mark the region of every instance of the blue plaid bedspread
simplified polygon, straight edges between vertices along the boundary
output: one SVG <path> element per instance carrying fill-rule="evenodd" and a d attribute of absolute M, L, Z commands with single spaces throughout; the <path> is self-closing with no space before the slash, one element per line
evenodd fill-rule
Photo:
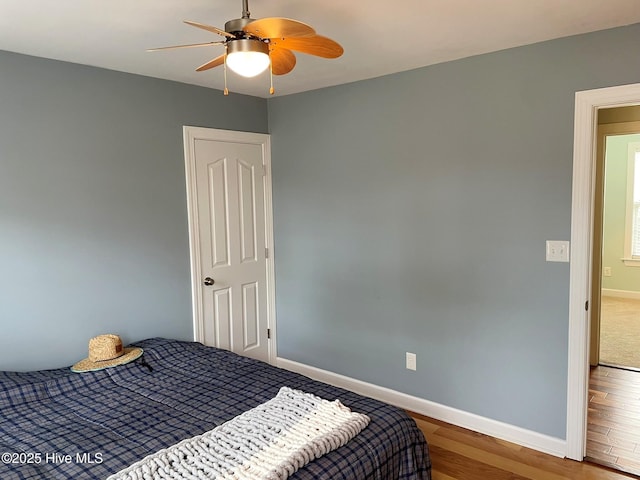
<path fill-rule="evenodd" d="M 64 480 L 103 479 L 152 453 L 209 430 L 274 397 L 283 385 L 308 392 L 329 400 L 338 399 L 353 411 L 369 415 L 371 424 L 345 445 L 308 464 L 289 478 L 296 480 L 341 480 L 390 479 L 427 480 L 431 479 L 428 449 L 424 437 L 412 419 L 400 409 L 265 363 L 197 343 L 154 338 L 135 343 L 144 349 L 144 356 L 129 364 L 94 372 L 78 374 L 62 369 L 31 372 L 0 372 L 0 480 L 45 479 Z"/>

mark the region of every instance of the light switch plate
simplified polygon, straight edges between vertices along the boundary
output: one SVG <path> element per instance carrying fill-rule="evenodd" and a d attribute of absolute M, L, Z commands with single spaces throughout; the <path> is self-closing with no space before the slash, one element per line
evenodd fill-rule
<path fill-rule="evenodd" d="M 546 261 L 553 262 L 569 262 L 569 249 L 570 241 L 546 241 Z"/>

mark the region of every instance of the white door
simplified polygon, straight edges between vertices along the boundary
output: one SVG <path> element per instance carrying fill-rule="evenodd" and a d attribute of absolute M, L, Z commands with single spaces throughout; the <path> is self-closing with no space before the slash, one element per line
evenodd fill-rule
<path fill-rule="evenodd" d="M 192 244 L 192 260 L 196 341 L 265 361 L 270 360 L 269 289 L 273 282 L 268 282 L 267 235 L 268 204 L 266 182 L 269 143 L 268 135 L 185 127 L 185 149 L 190 197 L 190 229 Z"/>

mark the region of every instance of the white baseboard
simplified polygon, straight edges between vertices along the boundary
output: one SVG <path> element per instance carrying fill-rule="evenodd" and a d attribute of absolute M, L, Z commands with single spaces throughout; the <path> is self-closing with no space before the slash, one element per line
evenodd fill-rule
<path fill-rule="evenodd" d="M 622 298 L 635 299 L 640 299 L 640 292 L 635 291 L 631 291 L 612 289 L 604 289 L 604 287 L 601 291 L 602 296 Z"/>
<path fill-rule="evenodd" d="M 414 412 L 464 428 L 468 429 L 562 458 L 566 456 L 567 445 L 566 440 L 553 437 L 501 422 L 396 391 L 293 361 L 278 357 L 276 361 L 276 366 L 299 373 L 317 380 L 361 394 Z"/>

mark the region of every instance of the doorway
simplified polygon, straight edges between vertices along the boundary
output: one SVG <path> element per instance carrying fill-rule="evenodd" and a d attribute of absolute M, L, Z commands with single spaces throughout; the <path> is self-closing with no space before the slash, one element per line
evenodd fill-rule
<path fill-rule="evenodd" d="M 597 277 L 592 274 L 593 262 L 594 202 L 594 179 L 596 152 L 597 114 L 600 109 L 640 105 L 640 83 L 620 86 L 603 88 L 575 93 L 575 118 L 571 232 L 568 369 L 567 406 L 567 429 L 566 456 L 571 459 L 582 461 L 585 457 L 586 450 L 589 373 L 590 337 L 589 318 L 592 280 Z"/>
<path fill-rule="evenodd" d="M 640 224 L 636 215 L 640 198 L 634 191 L 640 192 L 640 177 L 635 174 L 636 155 L 640 148 L 640 105 L 599 109 L 595 166 L 594 213 L 592 275 L 590 363 L 586 455 L 587 460 L 633 474 L 640 474 L 640 418 L 637 413 L 640 409 L 638 394 L 640 387 L 640 268 L 640 261 L 636 261 L 633 246 L 640 238 L 635 239 L 633 234 Z"/>
<path fill-rule="evenodd" d="M 614 108 L 603 108 L 598 111 L 597 145 L 596 149 L 593 229 L 592 268 L 590 366 L 594 367 L 600 364 L 610 366 L 640 370 L 640 274 L 640 176 L 640 105 Z"/>

